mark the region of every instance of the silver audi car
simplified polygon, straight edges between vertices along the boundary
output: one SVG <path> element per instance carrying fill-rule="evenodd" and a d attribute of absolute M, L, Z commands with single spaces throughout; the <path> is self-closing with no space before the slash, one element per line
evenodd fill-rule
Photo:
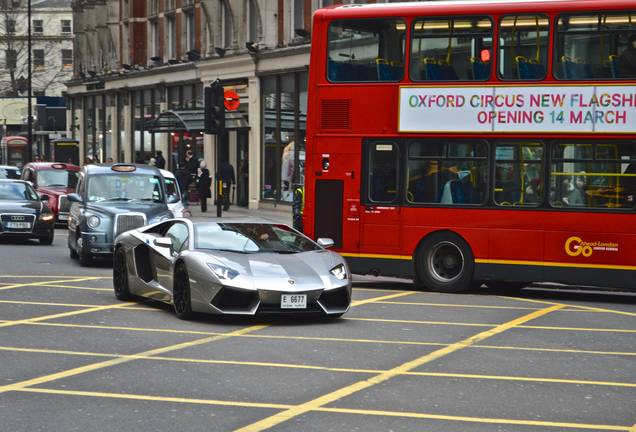
<path fill-rule="evenodd" d="M 177 317 L 184 319 L 191 318 L 194 313 L 249 315 L 273 313 L 313 313 L 337 318 L 348 310 L 351 300 L 351 277 L 345 259 L 336 253 L 326 249 L 334 244 L 331 239 L 319 239 L 316 243 L 287 225 L 269 222 L 219 219 L 213 222 L 193 222 L 187 219 L 174 219 L 126 232 L 116 238 L 113 268 L 114 291 L 118 299 L 127 300 L 137 295 L 173 304 Z"/>

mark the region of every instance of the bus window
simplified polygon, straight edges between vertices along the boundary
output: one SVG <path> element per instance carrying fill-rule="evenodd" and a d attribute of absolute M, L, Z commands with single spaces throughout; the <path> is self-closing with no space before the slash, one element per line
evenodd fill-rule
<path fill-rule="evenodd" d="M 556 78 L 566 80 L 622 78 L 636 78 L 636 12 L 621 13 L 574 15 L 562 16 L 558 18 L 556 45 L 555 49 L 554 72 Z"/>
<path fill-rule="evenodd" d="M 410 76 L 413 81 L 449 81 L 453 80 L 484 81 L 490 77 L 491 66 L 492 34 L 492 23 L 489 17 L 464 17 L 452 18 L 419 19 L 414 22 L 411 45 Z"/>
<path fill-rule="evenodd" d="M 542 15 L 516 15 L 504 17 L 500 22 L 499 35 L 499 54 L 498 73 L 501 78 L 507 80 L 540 80 L 546 77 L 549 34 L 549 19 Z"/>
<path fill-rule="evenodd" d="M 496 142 L 495 153 L 495 171 L 494 200 L 496 205 L 503 206 L 538 206 L 543 202 L 544 190 L 543 168 L 544 150 L 543 144 L 539 142 L 506 142 Z"/>
<path fill-rule="evenodd" d="M 617 209 L 634 208 L 636 196 L 636 142 L 602 143 L 560 143 L 554 147 L 550 172 L 550 204 L 554 207 L 575 207 Z"/>
<path fill-rule="evenodd" d="M 369 159 L 367 179 L 368 179 L 368 197 L 369 201 L 379 203 L 390 203 L 395 201 L 397 197 L 398 183 L 399 151 L 398 147 L 393 143 L 372 143 L 369 147 Z"/>
<path fill-rule="evenodd" d="M 358 19 L 356 20 L 341 20 L 332 22 L 329 27 L 328 40 L 328 52 L 327 75 L 330 82 L 354 82 L 399 81 L 403 78 L 404 70 L 404 44 L 406 25 L 403 20 L 395 19 Z"/>
<path fill-rule="evenodd" d="M 480 204 L 484 202 L 486 197 L 488 172 L 487 151 L 487 146 L 483 141 L 451 142 L 411 141 L 408 146 L 407 179 L 408 179 L 407 202 L 414 204 Z"/>

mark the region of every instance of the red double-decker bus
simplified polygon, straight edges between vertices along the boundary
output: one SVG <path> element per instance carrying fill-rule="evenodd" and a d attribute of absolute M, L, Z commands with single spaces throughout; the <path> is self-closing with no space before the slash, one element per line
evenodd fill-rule
<path fill-rule="evenodd" d="M 452 1 L 335 6 L 315 12 L 312 39 L 308 102 L 304 231 L 314 238 L 332 237 L 338 250 L 348 258 L 353 273 L 410 276 L 422 287 L 447 292 L 461 292 L 476 283 L 510 287 L 541 281 L 636 289 L 636 5 L 633 0 L 547 0 L 543 1 Z"/>

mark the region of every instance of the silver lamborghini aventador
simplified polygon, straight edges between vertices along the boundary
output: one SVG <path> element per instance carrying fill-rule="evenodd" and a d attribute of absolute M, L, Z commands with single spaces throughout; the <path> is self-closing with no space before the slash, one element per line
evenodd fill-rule
<path fill-rule="evenodd" d="M 332 239 L 319 239 L 315 242 L 286 225 L 274 223 L 246 221 L 193 222 L 186 219 L 173 219 L 123 233 L 116 240 L 114 255 L 113 276 L 115 296 L 122 301 L 137 295 L 173 304 L 177 317 L 184 319 L 190 318 L 194 312 L 253 315 L 263 313 L 316 313 L 334 317 L 340 316 L 348 310 L 351 299 L 351 277 L 346 262 L 339 254 L 325 249 L 333 245 Z"/>

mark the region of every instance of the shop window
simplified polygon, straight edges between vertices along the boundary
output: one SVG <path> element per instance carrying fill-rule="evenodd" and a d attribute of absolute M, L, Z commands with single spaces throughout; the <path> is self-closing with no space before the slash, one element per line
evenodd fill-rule
<path fill-rule="evenodd" d="M 556 78 L 567 80 L 629 78 L 636 78 L 636 11 L 624 13 L 617 13 L 561 16 L 558 20 L 555 51 L 554 72 Z"/>
<path fill-rule="evenodd" d="M 335 21 L 329 26 L 328 43 L 328 54 L 327 71 L 328 79 L 333 82 L 351 82 L 398 81 L 402 79 L 404 74 L 404 50 L 406 25 L 403 20 L 391 19 L 359 19 Z"/>
<path fill-rule="evenodd" d="M 508 206 L 529 207 L 538 206 L 543 202 L 544 190 L 543 168 L 544 148 L 541 142 L 505 142 L 496 142 L 495 149 L 495 165 L 494 200 L 497 206 Z"/>
<path fill-rule="evenodd" d="M 542 15 L 515 15 L 505 17 L 501 20 L 499 30 L 499 56 L 498 73 L 501 78 L 507 80 L 541 80 L 546 77 L 548 44 L 549 40 L 549 19 Z"/>
<path fill-rule="evenodd" d="M 636 142 L 595 142 L 593 143 L 559 143 L 553 147 L 552 163 L 550 169 L 550 204 L 554 207 L 620 209 L 634 208 L 636 197 Z"/>
<path fill-rule="evenodd" d="M 452 81 L 456 80 L 483 81 L 490 77 L 492 44 L 492 23 L 490 18 L 481 16 L 473 17 L 451 17 L 417 20 L 413 23 L 413 33 L 411 45 L 411 79 L 415 81 Z"/>
<path fill-rule="evenodd" d="M 413 141 L 408 143 L 407 178 L 407 186 L 406 201 L 413 204 L 477 205 L 485 201 L 487 194 L 488 164 L 488 145 L 482 141 L 437 142 L 429 141 Z"/>

